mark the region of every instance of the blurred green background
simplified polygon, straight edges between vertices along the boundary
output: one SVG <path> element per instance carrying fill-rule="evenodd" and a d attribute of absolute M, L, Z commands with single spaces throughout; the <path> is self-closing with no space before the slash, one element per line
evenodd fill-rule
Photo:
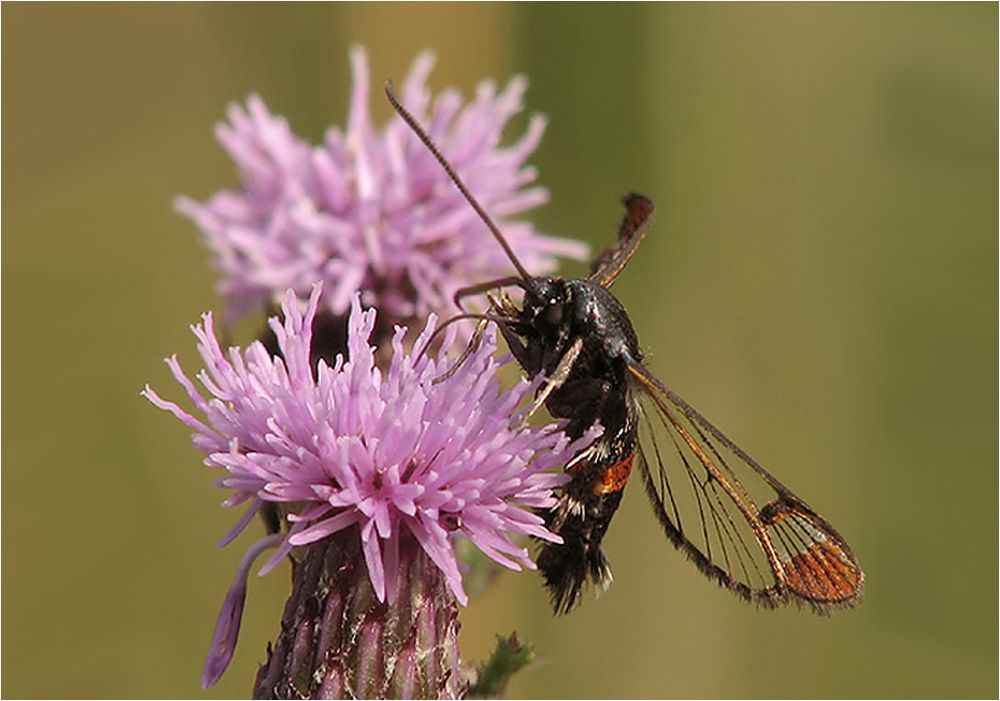
<path fill-rule="evenodd" d="M 615 289 L 629 308 L 655 371 L 828 517 L 850 539 L 869 576 L 864 606 L 823 620 L 803 611 L 759 612 L 713 586 L 666 543 L 638 487 L 634 485 L 606 541 L 617 579 L 611 590 L 567 617 L 553 619 L 536 575 L 506 575 L 463 613 L 463 653 L 471 659 L 486 655 L 496 634 L 515 630 L 536 645 L 540 660 L 508 689 L 514 697 L 995 697 L 998 693 L 997 247 L 998 138 L 997 4 L 856 5 L 4 5 L 2 12 L 4 430 L 3 455 L 3 696 L 29 697 L 247 696 L 288 590 L 286 570 L 252 582 L 242 639 L 233 666 L 217 688 L 202 693 L 197 682 L 215 616 L 245 541 L 219 552 L 212 545 L 233 521 L 181 426 L 138 397 L 145 381 L 177 397 L 162 358 L 176 351 L 189 366 L 196 360 L 188 324 L 220 305 L 198 232 L 170 208 L 178 192 L 201 198 L 235 182 L 233 166 L 211 135 L 227 104 L 255 90 L 303 136 L 314 141 L 347 114 L 349 44 L 368 46 L 374 79 L 402 76 L 418 49 L 434 48 L 440 58 L 430 84 L 470 90 L 484 76 L 529 75 L 528 109 L 549 115 L 549 131 L 535 159 L 553 202 L 533 215 L 541 230 L 585 238 L 599 249 L 614 235 L 621 193 L 636 188 L 661 206 L 656 228 Z"/>

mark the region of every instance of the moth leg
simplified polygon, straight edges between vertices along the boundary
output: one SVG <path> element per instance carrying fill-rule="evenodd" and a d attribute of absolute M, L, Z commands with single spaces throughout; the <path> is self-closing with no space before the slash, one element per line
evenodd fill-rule
<path fill-rule="evenodd" d="M 549 398 L 552 393 L 564 385 L 583 347 L 583 338 L 579 337 L 573 343 L 560 360 L 553 372 L 546 380 L 544 387 L 537 395 L 525 418 L 530 418 Z"/>
<path fill-rule="evenodd" d="M 489 322 L 489 319 L 482 319 L 478 323 L 474 332 L 467 345 L 451 368 L 444 373 L 434 379 L 432 383 L 437 384 L 451 377 L 480 346 L 486 327 Z"/>

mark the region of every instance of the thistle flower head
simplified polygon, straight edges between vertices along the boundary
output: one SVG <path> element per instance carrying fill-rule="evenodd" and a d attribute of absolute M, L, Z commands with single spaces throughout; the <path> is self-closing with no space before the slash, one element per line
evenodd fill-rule
<path fill-rule="evenodd" d="M 234 105 L 229 110 L 230 123 L 217 126 L 217 137 L 238 166 L 241 188 L 219 192 L 204 203 L 181 197 L 177 208 L 194 220 L 204 233 L 221 274 L 220 292 L 226 297 L 230 321 L 292 289 L 304 300 L 315 280 L 326 282 L 324 305 L 337 316 L 345 315 L 355 292 L 361 291 L 364 306 L 378 308 L 387 320 L 407 322 L 447 309 L 457 288 L 509 273 L 511 265 L 482 222 L 409 128 L 397 115 L 381 131 L 371 123 L 368 60 L 362 48 L 351 52 L 353 83 L 346 131 L 331 127 L 321 145 L 313 147 L 294 135 L 285 119 L 271 114 L 260 97 L 250 96 L 245 109 Z M 541 140 L 545 119 L 533 116 L 523 136 L 510 147 L 500 147 L 501 134 L 508 120 L 520 111 L 526 80 L 516 77 L 500 92 L 491 81 L 480 84 L 474 101 L 463 108 L 459 92 L 446 89 L 433 103 L 425 82 L 433 66 L 433 55 L 424 53 L 417 57 L 400 91 L 403 102 L 423 124 L 480 201 L 495 218 L 530 273 L 542 275 L 554 269 L 557 255 L 582 259 L 588 251 L 583 244 L 542 235 L 513 217 L 548 200 L 545 189 L 530 186 L 537 174 L 524 163 Z"/>
<path fill-rule="evenodd" d="M 523 381 L 505 392 L 498 381 L 495 334 L 488 334 L 478 349 L 448 379 L 435 383 L 454 361 L 421 352 L 436 324 L 432 317 L 410 353 L 403 349 L 404 328 L 396 328 L 390 365 L 384 372 L 375 365 L 375 349 L 367 342 L 375 324 L 375 310 L 363 311 L 355 294 L 349 319 L 348 358 L 339 357 L 332 367 L 320 360 L 316 374 L 310 366 L 311 329 L 321 293 L 317 284 L 303 313 L 292 290 L 283 304 L 284 320 L 270 319 L 282 352 L 275 358 L 257 341 L 244 352 L 236 347 L 224 353 L 216 337 L 211 313 L 194 330 L 205 369 L 196 375 L 200 389 L 173 357 L 166 361 L 203 420 L 146 388 L 142 394 L 192 429 L 194 445 L 205 454 L 205 464 L 225 472 L 217 485 L 234 491 L 224 505 L 249 504 L 225 543 L 243 529 L 263 502 L 285 503 L 291 525 L 274 557 L 264 566 L 267 571 L 291 550 L 357 524 L 371 584 L 380 601 L 396 596 L 398 534 L 408 530 L 443 574 L 459 602 L 467 601 L 451 537 L 463 534 L 495 561 L 512 569 L 534 566 L 526 549 L 511 538 L 523 534 L 558 543 L 533 510 L 553 506 L 552 490 L 568 478 L 557 470 L 594 437 L 592 433 L 573 443 L 555 426 L 532 428 L 522 422 L 519 407 L 537 384 Z"/>

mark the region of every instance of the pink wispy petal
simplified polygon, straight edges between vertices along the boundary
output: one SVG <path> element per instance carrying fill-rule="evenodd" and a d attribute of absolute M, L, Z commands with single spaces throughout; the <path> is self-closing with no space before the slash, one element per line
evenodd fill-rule
<path fill-rule="evenodd" d="M 305 300 L 314 281 L 324 281 L 327 293 L 323 305 L 338 316 L 347 313 L 352 295 L 361 290 L 365 306 L 378 308 L 390 321 L 411 322 L 433 311 L 450 312 L 452 295 L 460 287 L 509 274 L 512 266 L 485 227 L 410 129 L 396 115 L 383 127 L 372 123 L 371 102 L 382 99 L 381 90 L 372 90 L 366 51 L 356 47 L 350 53 L 352 84 L 346 130 L 331 126 L 321 144 L 314 146 L 294 135 L 286 119 L 272 113 L 258 95 L 252 95 L 244 106 L 230 105 L 227 122 L 216 127 L 217 138 L 236 164 L 241 186 L 217 193 L 203 202 L 181 196 L 175 206 L 202 230 L 220 275 L 219 290 L 226 298 L 230 322 L 281 295 L 289 287 Z M 509 146 L 500 145 L 505 126 L 521 109 L 527 81 L 517 76 L 500 92 L 491 81 L 480 84 L 473 101 L 463 106 L 458 92 L 447 89 L 435 99 L 425 83 L 435 63 L 432 53 L 419 54 L 401 85 L 401 95 L 408 108 L 423 123 L 486 209 L 493 215 L 530 273 L 541 275 L 554 271 L 559 257 L 582 259 L 589 253 L 585 244 L 538 233 L 518 216 L 548 201 L 545 189 L 532 186 L 537 172 L 526 162 L 540 142 L 546 124 L 542 117 L 531 117 L 526 131 Z"/>

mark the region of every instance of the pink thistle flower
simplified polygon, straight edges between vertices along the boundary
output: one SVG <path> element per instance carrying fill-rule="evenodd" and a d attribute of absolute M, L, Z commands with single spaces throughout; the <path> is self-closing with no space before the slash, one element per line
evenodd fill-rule
<path fill-rule="evenodd" d="M 202 229 L 222 277 L 219 290 L 226 298 L 230 322 L 258 306 L 269 304 L 291 287 L 304 300 L 316 280 L 325 282 L 324 306 L 337 317 L 345 316 L 354 293 L 361 291 L 363 306 L 379 308 L 384 321 L 407 322 L 449 309 L 454 292 L 461 287 L 509 273 L 509 262 L 486 228 L 417 138 L 397 115 L 380 131 L 372 123 L 369 107 L 369 69 L 365 52 L 357 47 L 351 51 L 353 82 L 346 132 L 331 126 L 322 145 L 312 147 L 294 135 L 285 119 L 271 114 L 260 97 L 250 96 L 245 110 L 235 104 L 229 108 L 229 124 L 219 124 L 215 134 L 238 166 L 241 188 L 219 192 L 204 203 L 181 197 L 176 206 Z M 459 92 L 447 89 L 433 101 L 425 83 L 435 61 L 430 53 L 419 54 L 402 86 L 401 96 L 499 225 L 529 272 L 540 275 L 554 270 L 559 255 L 581 260 L 589 252 L 583 243 L 541 235 L 513 217 L 548 200 L 545 189 L 531 186 L 537 172 L 524 163 L 539 144 L 546 121 L 534 115 L 522 137 L 510 147 L 499 147 L 506 122 L 521 110 L 526 81 L 517 76 L 499 93 L 493 82 L 480 83 L 475 100 L 463 108 Z"/>
<path fill-rule="evenodd" d="M 452 538 L 463 535 L 495 561 L 511 569 L 535 568 L 526 549 L 512 539 L 521 535 L 559 543 L 534 511 L 554 505 L 552 490 L 568 480 L 559 469 L 596 436 L 598 428 L 574 442 L 554 426 L 533 428 L 524 423 L 521 406 L 538 385 L 523 380 L 510 390 L 502 390 L 496 374 L 502 363 L 494 357 L 496 336 L 489 332 L 480 347 L 447 379 L 434 383 L 455 361 L 421 352 L 436 327 L 432 316 L 410 353 L 403 349 L 404 328 L 396 328 L 388 369 L 380 369 L 369 341 L 375 327 L 376 310 L 362 311 L 358 294 L 353 296 L 348 324 L 348 357 L 339 356 L 332 366 L 320 360 L 314 374 L 310 359 L 313 322 L 319 303 L 321 285 L 316 284 L 303 313 L 292 289 L 283 304 L 284 319 L 269 320 L 282 354 L 273 357 L 260 342 L 224 352 L 217 339 L 211 313 L 193 328 L 205 369 L 196 374 L 200 389 L 173 357 L 166 361 L 203 420 L 146 387 L 142 395 L 192 428 L 194 445 L 205 454 L 204 464 L 225 471 L 217 485 L 234 491 L 223 505 L 250 504 L 222 544 L 229 542 L 246 526 L 263 502 L 282 503 L 291 524 L 284 536 L 271 536 L 251 547 L 221 612 L 203 681 L 209 686 L 220 677 L 234 649 L 250 562 L 265 545 L 279 545 L 261 573 L 268 571 L 295 547 L 311 544 L 356 526 L 368 578 L 377 600 L 391 602 L 399 596 L 401 538 L 413 539 L 437 569 L 456 600 L 467 602 Z"/>

